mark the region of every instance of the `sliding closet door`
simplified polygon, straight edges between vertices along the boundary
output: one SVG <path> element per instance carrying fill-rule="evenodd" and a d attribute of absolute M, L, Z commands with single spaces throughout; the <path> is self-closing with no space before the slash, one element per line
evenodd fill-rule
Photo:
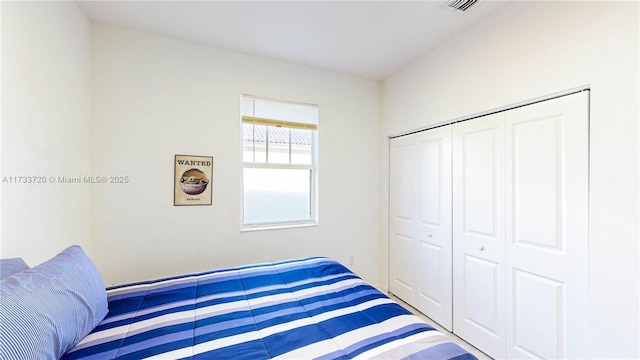
<path fill-rule="evenodd" d="M 493 358 L 505 358 L 505 255 L 504 142 L 504 114 L 500 113 L 453 125 L 453 232 L 454 332 Z"/>
<path fill-rule="evenodd" d="M 390 218 L 390 256 L 391 292 L 404 300 L 448 330 L 452 330 L 452 276 L 451 261 L 452 251 L 451 228 L 451 127 L 448 126 L 418 133 L 391 140 Z"/>
<path fill-rule="evenodd" d="M 507 358 L 583 358 L 587 356 L 588 292 L 588 93 L 583 92 L 516 109 L 506 113 L 507 134 L 506 138 L 507 156 L 506 160 L 507 272 Z"/>

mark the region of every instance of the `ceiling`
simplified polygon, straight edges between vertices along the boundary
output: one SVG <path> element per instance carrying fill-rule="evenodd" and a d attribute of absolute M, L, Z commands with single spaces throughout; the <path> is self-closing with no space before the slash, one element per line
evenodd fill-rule
<path fill-rule="evenodd" d="M 215 47 L 326 69 L 369 79 L 383 80 L 443 42 L 468 28 L 506 5 L 507 1 L 481 0 L 465 12 L 456 12 L 446 7 L 447 0 L 411 1 L 85 1 L 77 0 L 78 5 L 93 22 L 114 25 Z"/>

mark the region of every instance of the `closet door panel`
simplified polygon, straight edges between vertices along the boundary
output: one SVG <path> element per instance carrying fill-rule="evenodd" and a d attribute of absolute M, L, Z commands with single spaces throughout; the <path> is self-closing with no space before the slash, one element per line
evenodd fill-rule
<path fill-rule="evenodd" d="M 561 210 L 561 200 L 558 185 L 560 180 L 562 161 L 558 147 L 561 145 L 561 119 L 557 116 L 526 122 L 513 124 L 511 128 L 512 156 L 512 173 L 513 195 L 512 200 L 515 241 L 532 246 L 560 250 L 561 230 L 559 214 Z"/>
<path fill-rule="evenodd" d="M 390 275 L 389 288 L 392 293 L 409 303 L 413 301 L 415 289 L 414 269 L 416 241 L 414 232 L 417 208 L 416 188 L 417 168 L 417 159 L 414 142 L 409 138 L 397 138 L 390 142 L 390 244 Z"/>
<path fill-rule="evenodd" d="M 500 264 L 483 258 L 466 254 L 463 262 L 465 304 L 464 305 L 466 314 L 465 321 L 470 323 L 475 327 L 488 333 L 496 335 L 497 331 L 500 327 L 497 322 L 500 318 L 497 314 L 501 311 L 498 307 L 499 303 L 498 299 L 500 295 L 499 286 Z"/>
<path fill-rule="evenodd" d="M 498 162 L 496 149 L 498 132 L 497 128 L 491 128 L 465 133 L 461 139 L 463 148 L 462 159 L 462 177 L 463 191 L 462 204 L 464 211 L 462 219 L 462 224 L 465 234 L 481 237 L 488 239 L 497 240 L 498 236 L 496 229 L 499 204 L 498 205 L 497 184 Z"/>
<path fill-rule="evenodd" d="M 453 230 L 454 246 L 453 250 L 454 282 L 454 332 L 489 355 L 495 358 L 503 358 L 505 353 L 505 289 L 504 258 L 505 254 L 504 193 L 504 114 L 496 114 L 453 125 Z"/>
<path fill-rule="evenodd" d="M 513 269 L 513 302 L 514 316 L 511 320 L 512 326 L 509 330 L 512 336 L 509 340 L 513 342 L 519 358 L 529 357 L 534 358 L 551 359 L 564 358 L 558 350 L 562 347 L 564 328 L 563 294 L 566 290 L 563 283 L 520 270 Z"/>
<path fill-rule="evenodd" d="M 420 175 L 418 181 L 418 194 L 419 198 L 418 213 L 418 221 L 416 225 L 416 236 L 419 245 L 416 253 L 418 257 L 416 266 L 419 286 L 414 306 L 419 310 L 448 330 L 452 330 L 452 317 L 451 222 L 451 127 L 443 127 L 416 134 L 418 138 L 417 144 Z"/>
<path fill-rule="evenodd" d="M 451 127 L 443 127 L 390 140 L 390 286 L 391 292 L 449 330 L 452 328 L 451 217 Z"/>
<path fill-rule="evenodd" d="M 509 357 L 550 358 L 582 358 L 586 356 L 588 300 L 588 93 L 579 93 L 512 110 L 506 113 L 507 129 L 507 189 L 506 193 L 507 211 L 507 294 L 512 294 L 513 301 L 507 302 L 507 349 Z"/>

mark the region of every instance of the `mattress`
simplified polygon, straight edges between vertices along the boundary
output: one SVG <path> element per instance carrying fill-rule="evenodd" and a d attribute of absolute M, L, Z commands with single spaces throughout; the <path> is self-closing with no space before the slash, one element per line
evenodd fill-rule
<path fill-rule="evenodd" d="M 216 270 L 112 287 L 107 289 L 109 312 L 102 322 L 85 338 L 64 355 L 62 359 L 272 359 L 350 359 L 354 358 L 379 359 L 476 359 L 457 344 L 449 342 L 444 335 L 367 283 L 339 263 L 327 258 L 315 257 Z"/>

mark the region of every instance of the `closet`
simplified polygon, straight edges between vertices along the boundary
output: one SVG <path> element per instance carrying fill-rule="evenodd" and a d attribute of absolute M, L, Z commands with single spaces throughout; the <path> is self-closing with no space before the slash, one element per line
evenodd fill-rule
<path fill-rule="evenodd" d="M 441 325 L 494 358 L 581 358 L 587 355 L 588 337 L 588 90 L 468 120 L 390 139 L 390 291 Z"/>

